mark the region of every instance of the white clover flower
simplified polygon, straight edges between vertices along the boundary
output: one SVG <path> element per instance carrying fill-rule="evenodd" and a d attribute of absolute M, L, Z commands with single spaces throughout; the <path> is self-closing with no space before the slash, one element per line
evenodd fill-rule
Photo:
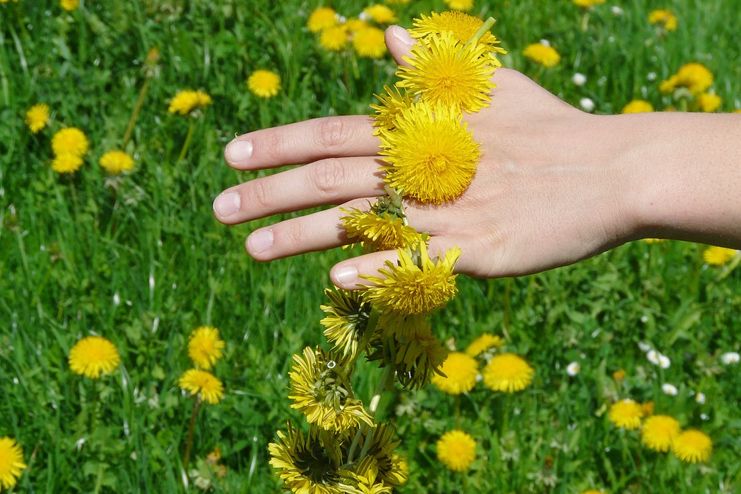
<path fill-rule="evenodd" d="M 624 12 L 622 8 L 616 5 L 611 7 L 611 11 L 613 15 L 618 16 L 624 15 L 623 14 Z"/>
<path fill-rule="evenodd" d="M 658 364 L 662 369 L 666 369 L 670 367 L 671 365 L 671 360 L 665 355 L 661 354 L 660 353 L 658 358 L 659 360 Z"/>
<path fill-rule="evenodd" d="M 704 393 L 700 392 L 698 392 L 695 397 L 695 401 L 699 404 L 705 404 L 706 400 L 706 397 Z"/>
<path fill-rule="evenodd" d="M 678 393 L 678 389 L 673 385 L 669 383 L 664 383 L 661 388 L 664 393 L 665 394 L 671 396 L 676 396 Z"/>
<path fill-rule="evenodd" d="M 656 72 L 649 72 L 647 75 L 647 80 L 649 81 L 653 81 L 657 79 L 657 75 Z"/>
<path fill-rule="evenodd" d="M 579 373 L 581 368 L 579 363 L 575 361 L 569 363 L 566 368 L 566 371 L 569 376 L 575 376 Z"/>
<path fill-rule="evenodd" d="M 639 342 L 638 345 L 640 350 L 645 353 L 651 350 L 651 346 L 648 344 L 644 342 Z"/>
<path fill-rule="evenodd" d="M 660 363 L 660 356 L 661 354 L 657 351 L 653 349 L 651 349 L 646 353 L 646 357 L 649 361 L 650 362 L 655 365 L 659 365 Z"/>
<path fill-rule="evenodd" d="M 727 352 L 722 354 L 720 358 L 723 364 L 728 365 L 738 364 L 741 359 L 738 352 Z"/>
<path fill-rule="evenodd" d="M 585 97 L 585 98 L 580 99 L 580 107 L 587 112 L 591 112 L 594 110 L 595 106 L 594 101 L 589 98 Z"/>
<path fill-rule="evenodd" d="M 572 79 L 573 84 L 577 86 L 582 86 L 586 83 L 587 79 L 587 78 L 584 74 L 577 72 L 573 74 Z"/>

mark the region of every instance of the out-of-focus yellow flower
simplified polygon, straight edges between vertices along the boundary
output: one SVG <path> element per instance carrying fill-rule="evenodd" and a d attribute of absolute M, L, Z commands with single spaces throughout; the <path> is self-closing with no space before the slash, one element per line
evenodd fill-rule
<path fill-rule="evenodd" d="M 491 348 L 500 348 L 504 343 L 501 337 L 488 333 L 484 333 L 469 344 L 465 351 L 470 357 L 475 357 L 488 350 Z"/>
<path fill-rule="evenodd" d="M 277 95 L 281 87 L 281 78 L 277 73 L 267 70 L 257 70 L 251 74 L 247 81 L 247 85 L 250 91 L 257 96 L 266 99 L 271 98 Z"/>
<path fill-rule="evenodd" d="M 649 23 L 653 25 L 658 24 L 662 25 L 666 31 L 675 31 L 677 28 L 677 18 L 671 11 L 664 9 L 657 9 L 650 12 L 648 18 Z"/>
<path fill-rule="evenodd" d="M 69 154 L 77 156 L 81 158 L 86 154 L 89 148 L 89 142 L 85 134 L 80 129 L 73 127 L 69 127 L 57 131 L 52 138 L 52 149 L 55 155 L 60 155 Z"/>
<path fill-rule="evenodd" d="M 210 326 L 202 326 L 195 329 L 190 336 L 188 344 L 188 354 L 191 359 L 197 368 L 208 370 L 223 356 L 224 342 L 220 337 L 218 329 Z"/>
<path fill-rule="evenodd" d="M 458 352 L 451 352 L 443 363 L 439 370 L 445 375 L 435 374 L 432 376 L 431 381 L 437 388 L 446 393 L 452 395 L 456 395 L 468 392 L 472 390 L 476 383 L 476 378 L 478 374 L 478 364 L 474 358 L 464 353 Z"/>
<path fill-rule="evenodd" d="M 76 10 L 79 6 L 79 0 L 60 0 L 60 6 L 65 10 L 70 12 Z"/>
<path fill-rule="evenodd" d="M 446 5 L 451 9 L 455 10 L 464 11 L 468 11 L 472 9 L 474 4 L 474 0 L 445 0 Z"/>
<path fill-rule="evenodd" d="M 721 97 L 714 93 L 701 93 L 697 98 L 697 102 L 700 110 L 703 112 L 713 112 L 717 110 L 721 105 L 722 101 Z"/>
<path fill-rule="evenodd" d="M 89 336 L 78 341 L 71 349 L 68 360 L 71 370 L 76 373 L 95 380 L 103 375 L 111 374 L 120 364 L 120 356 L 114 344 L 107 339 L 100 336 Z"/>
<path fill-rule="evenodd" d="M 653 106 L 648 101 L 637 99 L 638 100 L 633 100 L 624 106 L 621 113 L 625 114 L 636 113 L 653 112 L 654 110 Z"/>
<path fill-rule="evenodd" d="M 203 91 L 181 90 L 171 99 L 168 109 L 169 113 L 176 113 L 182 115 L 187 115 L 197 109 L 204 108 L 212 103 L 211 97 Z"/>
<path fill-rule="evenodd" d="M 541 43 L 534 43 L 527 46 L 523 52 L 523 55 L 529 59 L 537 63 L 549 68 L 556 66 L 560 61 L 560 55 L 553 47 L 545 45 Z"/>
<path fill-rule="evenodd" d="M 327 7 L 319 7 L 312 12 L 307 23 L 308 29 L 312 32 L 318 32 L 338 24 L 337 14 L 334 9 Z"/>
<path fill-rule="evenodd" d="M 67 173 L 72 173 L 78 170 L 83 165 L 83 158 L 77 155 L 70 153 L 63 153 L 65 154 L 56 155 L 52 162 L 52 170 L 60 174 Z"/>
<path fill-rule="evenodd" d="M 641 403 L 641 409 L 643 417 L 647 417 L 652 416 L 655 408 L 655 404 L 654 402 L 649 400 L 649 401 Z"/>
<path fill-rule="evenodd" d="M 619 369 L 615 371 L 614 371 L 612 375 L 613 379 L 618 382 L 622 382 L 625 378 L 626 377 L 626 373 L 624 369 Z"/>
<path fill-rule="evenodd" d="M 7 437 L 0 437 L 0 489 L 12 489 L 16 484 L 19 477 L 26 466 L 23 460 L 23 453 L 21 448 L 14 439 Z"/>
<path fill-rule="evenodd" d="M 353 46 L 357 54 L 362 57 L 369 58 L 379 58 L 383 57 L 387 50 L 385 42 L 384 32 L 376 27 L 368 26 L 355 32 L 353 38 Z"/>
<path fill-rule="evenodd" d="M 625 399 L 612 404 L 608 413 L 608 419 L 617 427 L 631 430 L 640 428 L 641 420 L 643 416 L 643 411 L 641 405 L 630 399 Z"/>
<path fill-rule="evenodd" d="M 48 124 L 50 112 L 47 104 L 35 104 L 26 112 L 25 121 L 30 131 L 35 134 L 42 130 Z"/>
<path fill-rule="evenodd" d="M 368 24 L 364 20 L 356 18 L 348 19 L 344 25 L 350 33 L 354 33 L 364 28 L 368 27 Z"/>
<path fill-rule="evenodd" d="M 332 51 L 340 51 L 348 42 L 348 30 L 347 25 L 337 25 L 324 29 L 321 33 L 319 39 L 321 46 L 327 50 Z"/>
<path fill-rule="evenodd" d="M 739 253 L 736 250 L 722 247 L 712 246 L 704 250 L 703 254 L 703 258 L 706 263 L 710 265 L 719 266 L 725 264 L 735 257 Z"/>
<path fill-rule="evenodd" d="M 672 443 L 672 452 L 681 460 L 688 463 L 693 463 L 706 462 L 710 457 L 713 448 L 712 441 L 709 436 L 698 430 L 690 429 L 683 432 L 676 437 Z"/>
<path fill-rule="evenodd" d="M 680 434 L 680 425 L 678 421 L 671 416 L 661 415 L 655 415 L 646 419 L 641 429 L 642 442 L 647 448 L 660 452 L 668 452 L 674 440 Z"/>
<path fill-rule="evenodd" d="M 684 87 L 694 94 L 698 94 L 707 90 L 713 83 L 713 73 L 703 65 L 699 63 L 694 62 L 683 65 L 676 74 L 672 75 L 669 79 L 662 81 L 659 87 L 660 91 L 666 94 L 671 92 L 680 87 Z"/>
<path fill-rule="evenodd" d="M 573 3 L 578 6 L 583 8 L 587 8 L 600 4 L 604 4 L 606 0 L 573 0 Z"/>
<path fill-rule="evenodd" d="M 393 11 L 388 7 L 384 5 L 380 4 L 375 4 L 370 6 L 363 10 L 363 15 L 371 19 L 375 22 L 379 24 L 390 24 L 398 21 Z"/>
<path fill-rule="evenodd" d="M 111 174 L 118 174 L 132 170 L 134 166 L 134 159 L 127 153 L 120 150 L 111 150 L 102 155 L 99 161 L 101 167 Z"/>
<path fill-rule="evenodd" d="M 210 373 L 206 371 L 198 369 L 190 369 L 183 374 L 178 382 L 181 389 L 185 390 L 193 396 L 197 396 L 204 401 L 210 404 L 217 404 L 223 397 L 223 385 L 220 380 Z"/>
<path fill-rule="evenodd" d="M 453 471 L 462 472 L 468 470 L 475 459 L 476 449 L 476 443 L 472 436 L 460 430 L 453 430 L 445 433 L 437 442 L 436 446 L 438 459 L 449 469 Z"/>
<path fill-rule="evenodd" d="M 503 353 L 493 357 L 482 371 L 484 384 L 489 388 L 495 391 L 510 393 L 523 390 L 531 384 L 535 372 L 533 368 L 521 357 L 512 353 Z"/>

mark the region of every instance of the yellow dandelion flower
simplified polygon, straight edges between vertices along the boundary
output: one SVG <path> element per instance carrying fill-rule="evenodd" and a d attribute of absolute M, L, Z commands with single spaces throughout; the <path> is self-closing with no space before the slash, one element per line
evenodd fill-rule
<path fill-rule="evenodd" d="M 366 456 L 353 466 L 353 470 L 346 473 L 345 478 L 349 481 L 348 492 L 363 494 L 392 494 L 393 491 L 391 486 L 386 484 L 381 480 L 380 475 L 378 461 L 372 456 Z M 352 485 L 352 491 L 349 490 Z"/>
<path fill-rule="evenodd" d="M 671 416 L 661 415 L 655 415 L 646 419 L 642 426 L 641 433 L 642 443 L 650 449 L 660 452 L 668 452 L 674 440 L 680 434 L 680 425 L 678 421 Z"/>
<path fill-rule="evenodd" d="M 720 266 L 725 264 L 734 258 L 739 253 L 736 250 L 722 247 L 712 246 L 704 250 L 703 255 L 704 260 L 708 265 Z"/>
<path fill-rule="evenodd" d="M 330 304 L 319 306 L 326 315 L 320 322 L 325 329 L 324 336 L 334 345 L 334 349 L 342 353 L 343 358 L 354 358 L 358 352 L 358 347 L 366 331 L 371 309 L 370 303 L 364 300 L 364 292 L 355 290 L 326 289 L 324 293 L 329 300 Z"/>
<path fill-rule="evenodd" d="M 648 20 L 651 25 L 659 24 L 667 31 L 675 31 L 677 28 L 677 18 L 671 11 L 664 9 L 657 9 L 649 12 Z"/>
<path fill-rule="evenodd" d="M 451 9 L 455 10 L 468 11 L 472 9 L 474 4 L 474 0 L 444 0 L 446 5 Z"/>
<path fill-rule="evenodd" d="M 281 78 L 277 73 L 267 70 L 257 70 L 251 74 L 247 81 L 247 86 L 252 93 L 259 97 L 267 99 L 276 96 L 281 88 Z"/>
<path fill-rule="evenodd" d="M 111 150 L 102 155 L 99 161 L 100 166 L 106 170 L 109 174 L 118 174 L 123 172 L 127 172 L 132 170 L 134 166 L 134 159 L 127 153 L 120 150 Z"/>
<path fill-rule="evenodd" d="M 61 174 L 68 173 L 73 173 L 81 167 L 83 163 L 83 159 L 78 155 L 70 153 L 66 153 L 55 156 L 51 164 L 53 171 Z"/>
<path fill-rule="evenodd" d="M 480 148 L 458 111 L 452 108 L 421 101 L 415 103 L 407 109 L 401 110 L 395 120 L 396 131 L 392 132 L 381 132 L 379 136 L 381 141 L 381 153 L 384 157 L 385 180 L 388 185 L 404 194 L 421 202 L 438 204 L 454 200 L 465 191 L 473 179 L 480 156 Z"/>
<path fill-rule="evenodd" d="M 703 65 L 699 63 L 689 63 L 682 66 L 675 75 L 664 81 L 660 85 L 660 91 L 663 93 L 669 93 L 679 87 L 687 88 L 692 94 L 698 94 L 707 90 L 713 83 L 713 73 Z"/>
<path fill-rule="evenodd" d="M 450 470 L 458 472 L 463 472 L 469 469 L 475 458 L 476 452 L 476 443 L 472 436 L 460 430 L 452 430 L 447 432 L 437 441 L 436 446 L 438 460 L 446 466 Z"/>
<path fill-rule="evenodd" d="M 379 24 L 390 24 L 398 21 L 393 11 L 388 7 L 384 5 L 380 4 L 374 4 L 364 9 L 363 13 L 365 17 L 367 17 L 371 19 L 375 22 Z"/>
<path fill-rule="evenodd" d="M 626 375 L 626 371 L 623 369 L 619 369 L 615 371 L 614 371 L 612 375 L 613 379 L 618 382 L 622 382 L 625 379 Z"/>
<path fill-rule="evenodd" d="M 424 39 L 429 36 L 436 35 L 446 31 L 450 32 L 458 42 L 465 44 L 474 36 L 484 23 L 483 19 L 458 11 L 448 11 L 440 13 L 433 12 L 428 16 L 422 13 L 419 18 L 413 21 L 413 28 L 408 31 L 413 38 L 420 39 Z M 486 31 L 479 39 L 477 43 L 485 46 L 492 51 L 492 55 L 496 60 L 496 53 L 505 54 L 506 50 L 498 46 L 499 41 L 490 31 Z M 496 62 L 498 66 L 500 62 Z"/>
<path fill-rule="evenodd" d="M 573 0 L 573 3 L 578 6 L 584 8 L 588 8 L 597 5 L 606 3 L 605 2 L 605 0 Z"/>
<path fill-rule="evenodd" d="M 293 366 L 289 373 L 290 381 L 289 399 L 293 402 L 291 407 L 300 411 L 305 415 L 308 422 L 328 431 L 343 432 L 358 426 L 362 423 L 369 427 L 374 427 L 373 420 L 364 408 L 361 401 L 354 398 L 348 378 L 340 365 L 321 349 L 306 347 L 302 354 L 293 355 Z"/>
<path fill-rule="evenodd" d="M 722 101 L 721 97 L 716 94 L 712 93 L 701 93 L 697 98 L 697 102 L 699 109 L 703 112 L 714 112 L 720 108 Z"/>
<path fill-rule="evenodd" d="M 599 490 L 590 489 L 588 490 L 583 492 L 582 494 L 604 494 L 604 492 Z"/>
<path fill-rule="evenodd" d="M 23 453 L 21 447 L 17 444 L 15 440 L 9 437 L 0 437 L 0 489 L 12 489 L 16 484 L 23 470 L 27 467 L 23 460 Z"/>
<path fill-rule="evenodd" d="M 377 347 L 369 355 L 369 360 L 376 360 L 380 358 L 387 360 L 394 358 L 394 362 L 397 380 L 404 388 L 420 388 L 429 382 L 431 376 L 436 373 L 439 367 L 444 361 L 448 353 L 441 343 L 434 335 L 427 319 L 421 316 L 410 316 L 402 319 L 411 319 L 409 327 L 394 331 L 389 329 L 385 331 L 393 340 L 396 354 L 383 356 L 385 348 L 384 343 L 381 339 L 373 343 Z M 380 324 L 386 322 L 385 318 Z"/>
<path fill-rule="evenodd" d="M 431 381 L 437 388 L 446 393 L 452 395 L 467 393 L 473 389 L 476 383 L 476 378 L 478 374 L 478 365 L 476 360 L 472 357 L 464 353 L 458 352 L 451 352 L 443 363 L 439 369 L 443 375 L 437 374 L 432 376 Z"/>
<path fill-rule="evenodd" d="M 351 18 L 346 21 L 345 26 L 348 32 L 354 33 L 364 28 L 368 27 L 368 25 L 364 20 L 356 18 Z"/>
<path fill-rule="evenodd" d="M 210 404 L 216 404 L 220 402 L 223 397 L 224 391 L 222 382 L 212 374 L 210 372 L 198 369 L 188 369 L 180 378 L 178 382 L 179 387 L 193 396 L 197 396 L 202 400 Z"/>
<path fill-rule="evenodd" d="M 121 361 L 118 351 L 112 342 L 105 338 L 98 336 L 89 336 L 80 340 L 71 348 L 68 359 L 71 370 L 75 373 L 93 379 L 113 373 L 118 367 Z"/>
<path fill-rule="evenodd" d="M 348 44 L 348 29 L 346 25 L 339 25 L 327 28 L 322 31 L 319 38 L 320 45 L 325 49 L 331 51 L 340 51 Z"/>
<path fill-rule="evenodd" d="M 367 288 L 366 299 L 384 311 L 389 311 L 408 315 L 428 313 L 443 306 L 457 294 L 456 275 L 452 273 L 461 249 L 455 248 L 446 251 L 444 256 L 434 261 L 429 257 L 426 244 L 419 243 L 419 265 L 415 261 L 412 251 L 405 249 L 397 249 L 399 260 L 397 265 L 387 260 L 386 267 L 378 270 L 383 277 L 366 276 L 364 277 L 375 284 Z"/>
<path fill-rule="evenodd" d="M 699 430 L 689 429 L 680 433 L 674 440 L 672 444 L 672 451 L 676 457 L 685 462 L 692 463 L 706 462 L 710 458 L 713 446 L 711 438 Z"/>
<path fill-rule="evenodd" d="M 401 80 L 396 84 L 401 88 L 406 88 L 412 93 L 431 103 L 455 107 L 467 112 L 476 112 L 489 105 L 491 98 L 491 91 L 494 86 L 491 78 L 496 68 L 493 58 L 486 55 L 490 52 L 484 44 L 461 44 L 449 30 L 436 35 L 430 35 L 413 47 L 409 57 L 404 58 L 410 65 L 398 67 L 397 74 Z"/>
<path fill-rule="evenodd" d="M 631 430 L 640 428 L 641 420 L 643 416 L 643 411 L 641 405 L 630 399 L 624 399 L 613 404 L 610 408 L 608 414 L 608 419 L 617 427 Z"/>
<path fill-rule="evenodd" d="M 385 42 L 384 32 L 376 27 L 368 26 L 356 31 L 353 36 L 353 46 L 357 54 L 361 57 L 378 59 L 386 55 L 387 49 Z"/>
<path fill-rule="evenodd" d="M 48 105 L 44 104 L 37 104 L 29 108 L 25 116 L 26 123 L 31 133 L 35 134 L 42 130 L 47 124 L 49 120 L 50 112 Z"/>
<path fill-rule="evenodd" d="M 82 157 L 86 154 L 89 148 L 89 142 L 83 131 L 74 127 L 69 127 L 57 131 L 52 138 L 52 149 L 55 155 L 71 154 Z"/>
<path fill-rule="evenodd" d="M 336 11 L 331 8 L 327 7 L 319 7 L 312 12 L 308 19 L 307 26 L 310 31 L 315 33 L 336 25 L 338 22 Z"/>
<path fill-rule="evenodd" d="M 362 211 L 357 209 L 344 209 L 340 210 L 347 214 L 341 220 L 349 240 L 360 243 L 370 250 L 377 251 L 411 247 L 426 240 L 426 236 L 418 232 L 413 228 L 405 224 L 402 219 L 387 212 Z"/>
<path fill-rule="evenodd" d="M 212 103 L 211 97 L 206 93 L 202 91 L 186 90 L 182 90 L 177 92 L 170 102 L 168 109 L 169 112 L 179 114 L 184 116 L 190 114 L 193 110 L 204 108 Z"/>
<path fill-rule="evenodd" d="M 549 68 L 556 66 L 560 61 L 560 54 L 551 46 L 540 43 L 534 43 L 527 46 L 523 51 L 523 55 L 534 62 Z"/>
<path fill-rule="evenodd" d="M 79 6 L 79 0 L 60 0 L 60 6 L 65 10 L 69 12 L 76 10 Z"/>
<path fill-rule="evenodd" d="M 491 348 L 498 348 L 503 346 L 504 342 L 501 337 L 488 333 L 484 333 L 469 344 L 465 351 L 465 353 L 472 357 L 476 357 Z"/>
<path fill-rule="evenodd" d="M 218 329 L 214 327 L 206 326 L 202 326 L 195 329 L 189 337 L 188 348 L 188 354 L 191 359 L 197 368 L 208 370 L 212 368 L 219 359 L 223 356 L 224 342 L 220 337 Z"/>
<path fill-rule="evenodd" d="M 377 136 L 382 130 L 391 131 L 396 128 L 396 119 L 403 109 L 407 109 L 412 105 L 414 98 L 407 92 L 400 92 L 397 86 L 390 87 L 386 85 L 384 88 L 385 94 L 381 95 L 375 95 L 378 100 L 378 104 L 371 104 L 370 107 L 376 112 L 373 116 L 373 124 L 376 129 L 375 132 Z"/>
<path fill-rule="evenodd" d="M 511 393 L 523 390 L 531 384 L 535 371 L 524 359 L 517 355 L 510 353 L 503 353 L 495 356 L 491 359 L 482 372 L 484 384 L 493 391 Z"/>
<path fill-rule="evenodd" d="M 633 100 L 624 106 L 621 113 L 626 114 L 636 113 L 653 112 L 654 110 L 653 106 L 648 101 L 637 99 L 638 100 Z"/>

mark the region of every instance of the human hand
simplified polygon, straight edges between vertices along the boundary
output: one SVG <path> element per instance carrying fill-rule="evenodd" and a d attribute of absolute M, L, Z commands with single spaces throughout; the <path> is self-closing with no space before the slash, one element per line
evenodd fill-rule
<path fill-rule="evenodd" d="M 481 145 L 482 158 L 472 183 L 458 200 L 438 206 L 424 205 L 408 200 L 404 206 L 410 226 L 430 234 L 430 252 L 434 255 L 454 246 L 462 248 L 456 271 L 478 277 L 491 277 L 527 274 L 570 263 L 594 255 L 633 237 L 638 224 L 629 208 L 631 174 L 616 160 L 609 130 L 600 117 L 586 114 L 563 102 L 517 71 L 502 68 L 495 71 L 492 104 L 478 113 L 464 116 L 470 130 Z M 376 196 L 384 194 L 377 138 L 373 135 L 372 120 L 365 115 L 321 118 L 274 128 L 260 130 L 237 137 L 224 151 L 229 165 L 240 170 L 260 170 L 295 163 L 305 164 L 271 176 L 254 179 L 224 191 L 213 203 L 217 219 L 226 224 L 236 224 L 280 213 L 331 204 L 342 206 L 287 220 L 255 231 L 247 238 L 246 249 L 255 259 L 265 261 L 348 244 L 341 223 L 341 207 L 367 209 Z M 343 288 L 356 288 L 362 274 L 375 274 L 385 261 L 396 257 L 392 250 L 363 255 L 337 264 L 331 271 L 332 282 Z M 390 52 L 399 63 L 414 43 L 403 28 L 393 27 L 385 33 Z"/>

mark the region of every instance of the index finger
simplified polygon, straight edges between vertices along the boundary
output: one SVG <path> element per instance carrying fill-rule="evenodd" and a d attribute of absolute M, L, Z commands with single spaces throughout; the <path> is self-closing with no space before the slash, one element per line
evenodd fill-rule
<path fill-rule="evenodd" d="M 347 157 L 375 155 L 378 151 L 378 139 L 373 135 L 372 120 L 367 116 L 348 116 L 326 117 L 256 131 L 237 137 L 227 145 L 224 154 L 226 160 L 232 167 L 243 170 L 270 168 L 288 164 L 306 163 L 332 157 Z"/>

